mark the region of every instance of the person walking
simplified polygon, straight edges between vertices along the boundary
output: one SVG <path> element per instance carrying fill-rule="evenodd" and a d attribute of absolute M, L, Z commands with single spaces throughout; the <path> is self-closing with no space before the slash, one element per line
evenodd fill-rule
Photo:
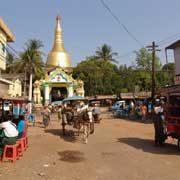
<path fill-rule="evenodd" d="M 142 122 L 145 122 L 146 120 L 147 111 L 147 107 L 145 103 L 143 103 L 141 107 L 141 113 L 142 119 L 141 117 Z"/>
<path fill-rule="evenodd" d="M 62 119 L 62 106 L 60 104 L 58 107 L 58 113 L 57 111 L 58 115 L 58 121 L 60 122 Z"/>
<path fill-rule="evenodd" d="M 49 124 L 50 120 L 50 116 L 51 112 L 49 109 L 48 105 L 45 105 L 42 112 L 43 122 L 43 123 L 45 127 L 46 128 Z"/>
<path fill-rule="evenodd" d="M 153 117 L 154 123 L 155 135 L 154 140 L 155 146 L 161 146 L 163 145 L 166 138 L 166 134 L 164 132 L 163 120 L 164 114 L 164 109 L 161 103 L 160 105 L 160 102 L 156 102 L 156 103 L 153 109 L 154 109 L 154 119 Z"/>
<path fill-rule="evenodd" d="M 92 113 L 93 113 L 94 121 L 98 123 L 100 123 L 101 117 L 100 119 L 100 115 L 101 111 L 100 113 L 100 108 L 98 104 L 96 104 L 98 103 L 94 104 L 94 107 Z"/>

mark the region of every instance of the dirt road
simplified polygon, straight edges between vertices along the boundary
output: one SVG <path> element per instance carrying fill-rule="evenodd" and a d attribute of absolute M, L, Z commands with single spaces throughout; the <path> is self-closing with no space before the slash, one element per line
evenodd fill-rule
<path fill-rule="evenodd" d="M 19 160 L 14 164 L 9 162 L 1 163 L 0 166 L 0 179 L 5 180 L 10 180 L 14 179 L 21 180 L 100 180 L 163 180 L 176 180 L 180 179 L 180 153 L 175 145 L 176 140 L 169 139 L 165 147 L 153 147 L 153 136 L 154 132 L 153 125 L 119 119 L 105 118 L 100 123 L 95 125 L 95 133 L 89 136 L 89 140 L 88 144 L 84 144 L 81 137 L 76 136 L 73 129 L 70 128 L 66 136 L 62 136 L 62 133 L 60 125 L 55 116 L 53 116 L 51 123 L 45 131 L 39 119 L 35 127 L 31 126 L 29 128 L 29 148 Z"/>

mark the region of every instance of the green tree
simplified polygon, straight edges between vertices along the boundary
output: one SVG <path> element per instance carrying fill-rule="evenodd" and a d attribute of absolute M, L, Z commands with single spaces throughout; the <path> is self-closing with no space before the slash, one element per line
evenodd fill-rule
<path fill-rule="evenodd" d="M 103 60 L 107 62 L 108 61 L 117 63 L 116 59 L 114 59 L 114 56 L 116 56 L 119 54 L 115 52 L 112 52 L 111 46 L 106 45 L 108 44 L 104 44 L 100 47 L 98 47 L 95 53 L 96 53 L 95 56 L 98 60 L 99 59 Z"/>
<path fill-rule="evenodd" d="M 43 66 L 42 55 L 42 51 L 40 51 L 40 48 L 44 46 L 40 40 L 32 39 L 31 39 L 25 43 L 24 51 L 21 53 L 20 54 L 20 58 L 17 62 L 17 69 L 20 71 L 25 71 L 25 72 L 29 77 L 29 100 L 32 100 L 32 82 L 33 74 L 35 78 L 40 78 L 41 75 L 42 77 L 43 72 L 42 68 Z M 30 108 L 30 113 L 31 111 L 31 106 Z"/>
<path fill-rule="evenodd" d="M 168 63 L 164 65 L 163 64 L 162 70 L 167 71 L 165 70 L 170 71 L 174 72 L 175 70 L 175 63 Z"/>
<path fill-rule="evenodd" d="M 164 65 L 163 65 L 162 69 L 160 73 L 161 81 L 161 87 L 164 86 L 168 85 L 172 85 L 174 84 L 175 68 L 175 63 L 168 63 Z"/>
<path fill-rule="evenodd" d="M 145 91 L 149 91 L 151 90 L 151 86 L 152 68 L 152 53 L 148 52 L 145 48 L 141 48 L 140 50 L 136 52 L 136 60 L 135 58 L 136 64 L 136 83 L 140 88 L 140 90 Z M 161 65 L 159 57 L 156 56 L 155 59 L 155 81 L 157 86 L 159 86 L 161 83 L 161 75 L 158 73 L 161 69 Z"/>
<path fill-rule="evenodd" d="M 85 60 L 78 64 L 76 68 L 74 68 L 73 75 L 74 78 L 79 78 L 84 81 L 84 84 L 86 95 L 111 94 L 117 93 L 117 91 L 119 84 L 119 79 L 117 66 L 109 62 L 106 62 L 99 59 L 94 58 L 94 60 L 92 57 Z"/>
<path fill-rule="evenodd" d="M 140 50 L 135 52 L 136 53 L 136 57 L 135 61 L 136 61 L 137 68 L 141 68 L 142 69 L 151 71 L 152 69 L 152 53 L 148 52 L 145 48 L 141 48 Z M 161 68 L 161 65 L 159 57 L 156 56 L 155 59 L 155 69 L 158 70 Z"/>
<path fill-rule="evenodd" d="M 8 73 L 14 73 L 15 71 L 15 63 L 16 59 L 12 53 L 8 51 L 7 50 L 6 64 L 6 68 L 5 72 Z"/>
<path fill-rule="evenodd" d="M 39 49 L 44 46 L 43 45 L 41 41 L 36 39 L 29 39 L 25 44 L 24 51 L 19 54 L 19 58 L 16 62 L 16 68 L 18 72 L 26 72 L 27 75 L 30 76 L 30 74 L 33 74 L 33 79 L 39 79 L 44 75 L 43 70 L 44 63 L 43 62 L 42 56 L 43 54 L 41 50 Z"/>

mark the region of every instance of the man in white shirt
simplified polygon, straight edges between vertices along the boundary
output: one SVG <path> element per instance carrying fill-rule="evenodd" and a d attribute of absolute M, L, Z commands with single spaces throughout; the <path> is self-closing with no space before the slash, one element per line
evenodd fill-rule
<path fill-rule="evenodd" d="M 164 132 L 163 122 L 164 118 L 163 120 L 164 116 L 164 109 L 161 103 L 157 102 L 156 103 L 153 109 L 154 109 L 154 120 L 155 136 L 155 146 L 161 146 L 163 145 L 165 140 L 167 137 L 165 133 Z"/>
<path fill-rule="evenodd" d="M 18 130 L 16 129 L 16 125 L 10 121 L 8 121 L 0 123 L 0 158 L 2 155 L 5 144 L 9 144 L 11 145 L 15 144 L 18 136 Z"/>

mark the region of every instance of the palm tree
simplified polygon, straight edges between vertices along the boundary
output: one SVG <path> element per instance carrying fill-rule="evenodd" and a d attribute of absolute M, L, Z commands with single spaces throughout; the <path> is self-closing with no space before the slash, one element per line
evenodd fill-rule
<path fill-rule="evenodd" d="M 108 61 L 114 62 L 117 63 L 117 62 L 113 57 L 118 55 L 118 53 L 114 52 L 113 53 L 111 47 L 106 44 L 101 45 L 103 46 L 97 48 L 96 54 L 96 58 L 101 59 L 107 62 Z"/>
<path fill-rule="evenodd" d="M 43 45 L 41 41 L 36 39 L 31 39 L 26 43 L 25 44 L 24 52 L 20 53 L 20 58 L 17 63 L 17 69 L 18 71 L 22 71 L 29 76 L 29 99 L 31 102 L 32 98 L 32 81 L 33 75 L 37 77 L 43 72 L 42 70 L 43 64 L 42 57 L 42 53 L 40 50 L 41 47 L 43 47 Z M 30 103 L 29 111 L 31 114 L 31 105 Z"/>
<path fill-rule="evenodd" d="M 15 67 L 14 68 L 15 63 L 14 65 L 15 60 L 16 60 L 14 56 L 11 52 L 7 51 L 6 64 L 6 73 L 14 73 Z"/>

